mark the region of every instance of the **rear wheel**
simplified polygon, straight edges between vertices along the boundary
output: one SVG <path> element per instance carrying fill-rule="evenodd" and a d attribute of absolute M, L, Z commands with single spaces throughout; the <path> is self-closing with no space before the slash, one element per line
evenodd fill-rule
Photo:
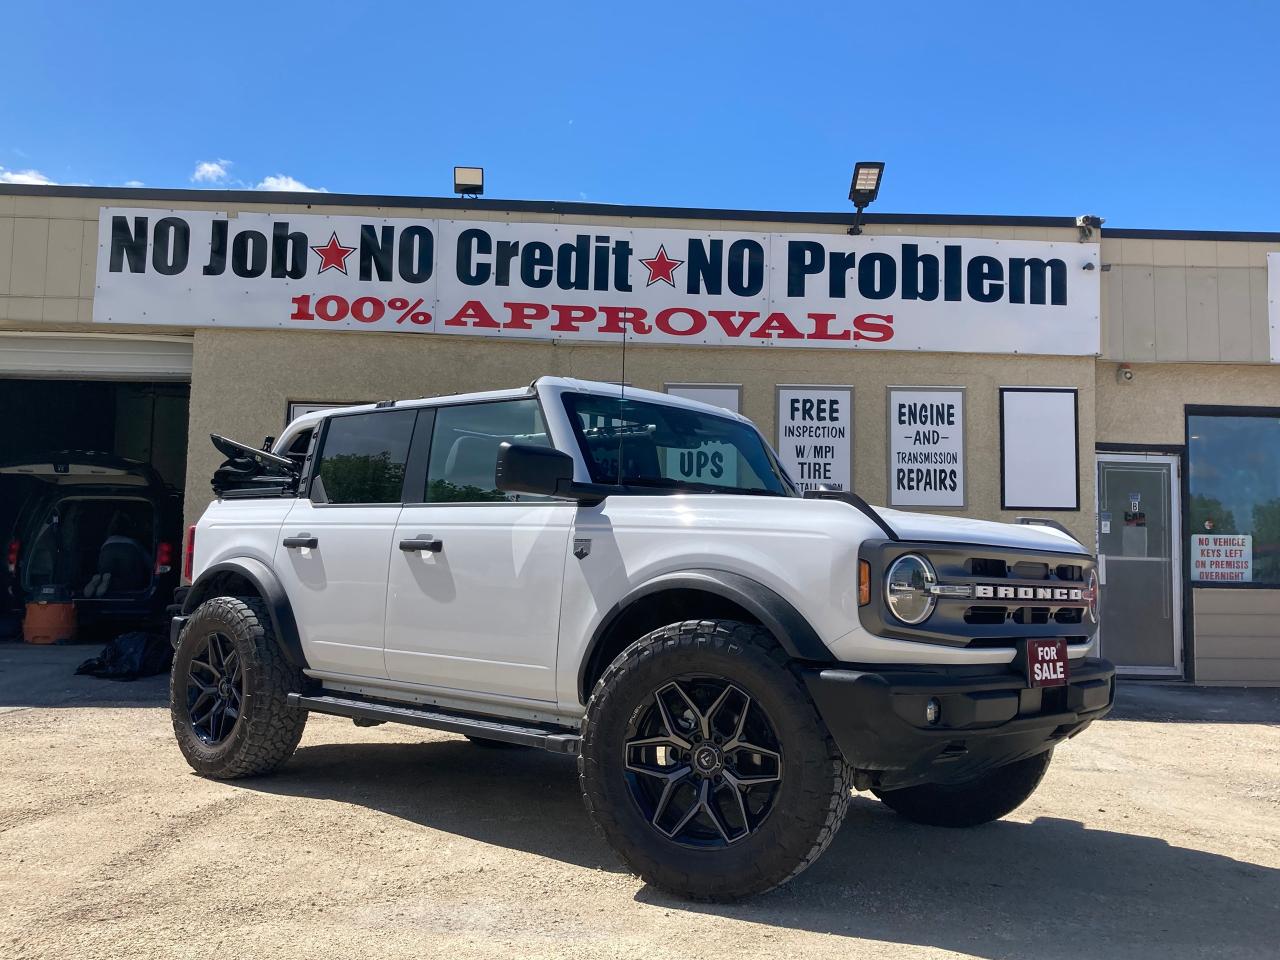
<path fill-rule="evenodd" d="M 648 882 L 678 895 L 705 900 L 732 900 L 766 891 L 792 878 L 817 859 L 839 829 L 850 797 L 849 771 L 782 651 L 764 629 L 731 621 L 690 621 L 657 629 L 628 648 L 603 674 L 588 704 L 579 768 L 584 798 L 595 823 L 627 866 Z"/>
<path fill-rule="evenodd" d="M 873 791 L 880 800 L 907 819 L 926 825 L 949 827 L 973 827 L 1001 818 L 1020 806 L 1037 788 L 1049 766 L 1052 756 L 1051 750 L 991 770 L 974 779 L 957 784 L 928 784 L 896 790 Z"/>
<path fill-rule="evenodd" d="M 273 770 L 291 756 L 301 738 L 307 714 L 288 703 L 287 694 L 301 690 L 302 672 L 287 661 L 275 640 L 265 605 L 256 598 L 216 597 L 202 603 L 185 625 L 174 660 L 170 683 L 171 717 L 179 747 L 192 769 L 205 776 L 228 779 L 262 774 Z"/>

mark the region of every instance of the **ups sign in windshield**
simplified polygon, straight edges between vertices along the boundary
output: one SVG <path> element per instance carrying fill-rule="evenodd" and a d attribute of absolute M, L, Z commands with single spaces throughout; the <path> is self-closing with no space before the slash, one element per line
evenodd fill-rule
<path fill-rule="evenodd" d="M 372 217 L 103 208 L 101 216 L 94 322 L 319 330 L 385 331 L 512 338 L 755 346 L 1091 355 L 1099 350 L 1098 244 L 944 238 L 744 233 L 588 225 L 376 218 Z"/>

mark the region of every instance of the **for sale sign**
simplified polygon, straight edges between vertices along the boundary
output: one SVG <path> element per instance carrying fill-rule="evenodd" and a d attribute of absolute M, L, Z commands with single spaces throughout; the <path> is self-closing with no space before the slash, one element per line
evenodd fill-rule
<path fill-rule="evenodd" d="M 965 449 L 964 390 L 952 388 L 893 388 L 889 389 L 887 434 L 889 452 L 888 475 L 889 503 L 894 506 L 965 507 Z"/>
<path fill-rule="evenodd" d="M 1217 582 L 1252 582 L 1252 565 L 1253 555 L 1251 535 L 1193 534 L 1191 538 L 1191 577 L 1192 581 Z"/>
<path fill-rule="evenodd" d="M 261 213 L 104 208 L 100 216 L 94 322 L 321 330 L 392 331 L 504 338 L 680 344 L 1090 355 L 1099 352 L 1099 273 L 1097 244 L 715 231 L 589 225 Z"/>
<path fill-rule="evenodd" d="M 805 386 L 779 386 L 777 392 L 778 453 L 787 472 L 803 491 L 825 488 L 838 491 L 850 491 L 852 486 L 853 391 L 851 387 Z"/>

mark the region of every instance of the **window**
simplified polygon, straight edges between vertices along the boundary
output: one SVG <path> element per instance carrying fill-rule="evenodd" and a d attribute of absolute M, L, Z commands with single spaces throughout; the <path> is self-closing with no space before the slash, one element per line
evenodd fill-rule
<path fill-rule="evenodd" d="M 300 471 L 303 467 L 314 430 L 309 428 L 300 432 L 293 440 L 284 455 L 292 461 Z"/>
<path fill-rule="evenodd" d="M 406 462 L 416 416 L 416 411 L 404 410 L 339 416 L 329 420 L 312 489 L 312 500 L 338 504 L 400 504 Z"/>
<path fill-rule="evenodd" d="M 1237 414 L 1228 407 L 1221 413 L 1189 408 L 1187 422 L 1188 494 L 1191 580 L 1206 584 L 1251 583 L 1280 587 L 1280 411 Z"/>
<path fill-rule="evenodd" d="M 584 394 L 564 394 L 564 401 L 594 482 L 632 486 L 773 495 L 792 495 L 759 433 L 744 422 L 671 405 Z"/>
<path fill-rule="evenodd" d="M 545 498 L 527 494 L 504 493 L 495 487 L 496 462 L 501 442 L 551 446 L 537 401 L 526 399 L 437 407 L 428 468 L 425 502 L 487 502 L 541 500 Z"/>

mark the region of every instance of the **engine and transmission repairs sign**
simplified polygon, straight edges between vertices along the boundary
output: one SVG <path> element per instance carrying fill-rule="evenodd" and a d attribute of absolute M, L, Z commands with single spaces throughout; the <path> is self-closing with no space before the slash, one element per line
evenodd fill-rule
<path fill-rule="evenodd" d="M 1191 539 L 1191 580 L 1204 581 L 1247 583 L 1252 581 L 1252 535 L 1216 534 L 1192 534 Z"/>
<path fill-rule="evenodd" d="M 1099 244 L 948 238 L 745 233 L 584 225 L 341 216 L 104 208 L 100 216 L 94 322 L 308 330 L 388 331 L 512 338 L 648 343 L 1092 355 L 1099 351 Z"/>
<path fill-rule="evenodd" d="M 887 432 L 889 453 L 888 472 L 889 504 L 895 506 L 965 507 L 966 503 L 965 486 L 965 449 L 964 390 L 954 388 L 893 388 L 889 389 Z"/>
<path fill-rule="evenodd" d="M 776 449 L 787 472 L 803 491 L 825 488 L 837 491 L 851 491 L 852 485 L 853 389 L 846 387 L 796 385 L 777 387 L 778 408 L 777 415 L 778 433 Z"/>

